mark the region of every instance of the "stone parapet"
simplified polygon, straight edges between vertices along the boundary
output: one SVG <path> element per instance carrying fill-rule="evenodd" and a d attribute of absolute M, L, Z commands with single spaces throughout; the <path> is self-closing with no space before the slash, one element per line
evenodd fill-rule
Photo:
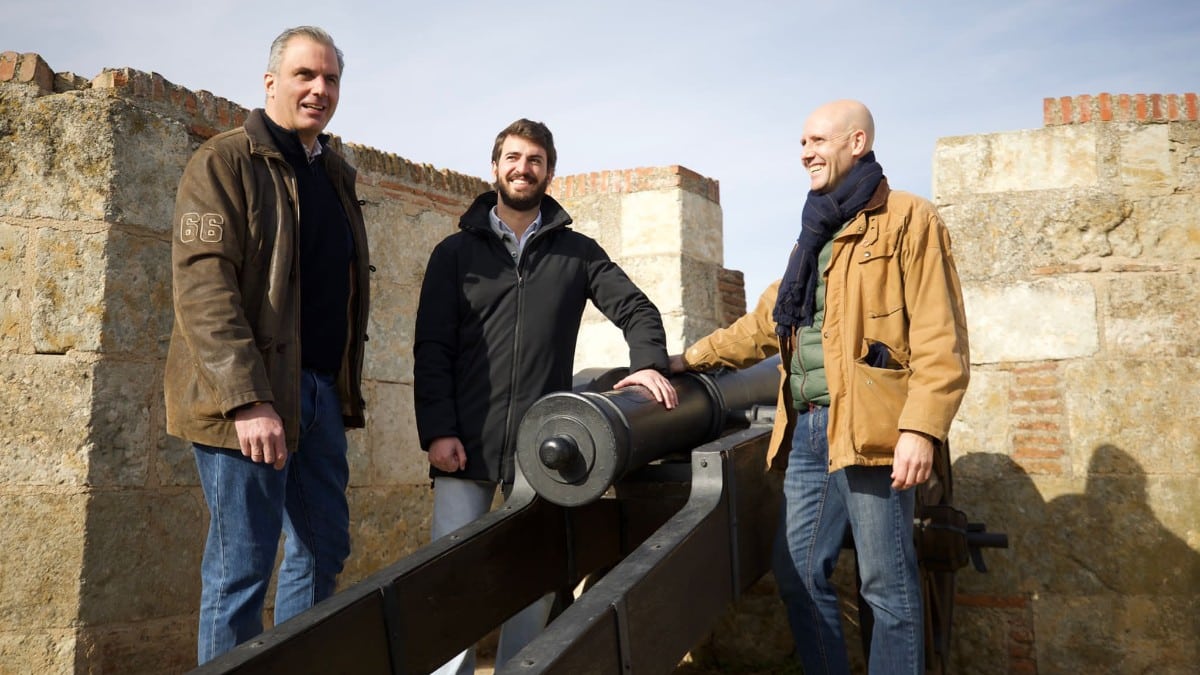
<path fill-rule="evenodd" d="M 1045 127 L 1068 124 L 1085 124 L 1093 122 L 1121 122 L 1158 123 L 1174 121 L 1200 121 L 1200 107 L 1196 93 L 1176 94 L 1118 94 L 1102 93 L 1094 96 L 1090 95 L 1067 96 L 1056 98 L 1045 98 L 1043 103 Z"/>

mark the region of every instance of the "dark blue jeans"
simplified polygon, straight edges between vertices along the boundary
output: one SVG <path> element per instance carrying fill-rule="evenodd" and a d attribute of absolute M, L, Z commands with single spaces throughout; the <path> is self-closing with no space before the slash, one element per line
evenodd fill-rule
<path fill-rule="evenodd" d="M 286 533 L 284 557 L 277 582 L 274 617 L 277 625 L 331 595 L 350 548 L 346 490 L 348 482 L 347 444 L 334 377 L 304 371 L 302 377 L 301 431 L 298 451 L 290 456 L 283 470 L 249 460 L 238 451 L 195 444 L 194 454 L 211 518 L 201 567 L 202 587 L 198 641 L 198 661 L 202 664 L 262 632 L 262 614 L 281 532 Z"/>
<path fill-rule="evenodd" d="M 905 673 L 920 675 L 924 671 L 923 614 L 913 534 L 914 490 L 895 491 L 891 487 L 891 466 L 868 467 L 852 466 L 830 474 L 827 437 L 828 409 L 820 408 L 798 416 L 784 481 L 784 509 L 776 540 L 773 568 L 786 609 L 799 658 L 807 675 L 849 672 L 837 593 L 830 580 L 849 527 L 853 535 L 862 584 L 861 593 L 874 612 L 874 627 L 868 659 L 870 673 Z"/>

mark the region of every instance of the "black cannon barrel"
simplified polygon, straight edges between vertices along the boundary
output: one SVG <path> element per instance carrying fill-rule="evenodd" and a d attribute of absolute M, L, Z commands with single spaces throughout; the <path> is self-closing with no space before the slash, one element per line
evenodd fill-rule
<path fill-rule="evenodd" d="M 778 356 L 750 368 L 716 374 L 688 373 L 672 377 L 680 403 L 669 412 L 640 386 L 602 392 L 556 392 L 540 398 L 525 414 L 517 431 L 517 458 L 519 468 L 539 496 L 561 506 L 577 506 L 598 499 L 610 486 L 629 472 L 671 453 L 688 451 L 717 438 L 725 428 L 730 413 L 775 402 L 779 383 Z M 598 377 L 595 381 L 604 382 L 613 378 Z"/>

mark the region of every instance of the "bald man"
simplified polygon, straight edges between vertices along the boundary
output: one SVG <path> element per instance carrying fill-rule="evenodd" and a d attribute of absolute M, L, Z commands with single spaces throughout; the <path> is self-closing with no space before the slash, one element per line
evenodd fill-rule
<path fill-rule="evenodd" d="M 784 510 L 775 545 L 774 570 L 787 611 L 798 658 L 807 674 L 849 672 L 836 591 L 829 582 L 848 528 L 853 535 L 863 594 L 874 620 L 867 656 L 870 673 L 923 673 L 924 665 L 922 598 L 913 539 L 915 488 L 929 479 L 935 454 L 941 450 L 969 381 L 967 332 L 960 287 L 946 227 L 930 202 L 912 194 L 891 190 L 873 151 L 874 123 L 870 111 L 860 102 L 843 100 L 822 105 L 805 121 L 802 160 L 810 181 L 800 232 L 781 280 L 767 289 L 752 312 L 672 357 L 672 371 L 706 370 L 720 366 L 742 368 L 779 352 L 784 364 L 769 455 L 771 469 L 784 471 Z"/>

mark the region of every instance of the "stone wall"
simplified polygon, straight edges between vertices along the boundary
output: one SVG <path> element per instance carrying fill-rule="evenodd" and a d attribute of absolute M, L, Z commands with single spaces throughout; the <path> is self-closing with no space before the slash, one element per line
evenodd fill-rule
<path fill-rule="evenodd" d="M 243 121 L 248 110 L 206 91 L 192 92 L 152 73 L 112 68 L 90 79 L 53 71 L 39 55 L 3 52 L 0 63 L 0 437 L 0 672 L 180 672 L 193 664 L 199 565 L 207 515 L 189 446 L 165 434 L 161 379 L 172 322 L 169 259 L 174 190 L 189 156 L 203 139 Z M 376 149 L 334 141 L 357 168 L 375 269 L 366 368 L 367 428 L 350 434 L 352 536 L 355 548 L 340 582 L 344 587 L 426 543 L 430 503 L 425 458 L 416 445 L 412 403 L 412 319 L 426 259 L 435 242 L 456 230 L 458 216 L 486 184 L 483 180 L 421 165 Z M 677 166 L 560 178 L 552 190 L 576 216 L 579 229 L 599 239 L 657 303 L 666 318 L 672 350 L 720 325 L 735 309 L 740 275 L 721 269 L 721 224 L 716 182 Z M 581 365 L 616 366 L 629 362 L 619 336 L 606 331 L 599 316 L 589 316 L 577 359 Z"/>
<path fill-rule="evenodd" d="M 1044 100 L 1045 128 L 939 140 L 934 157 L 934 199 L 952 231 L 969 321 L 974 377 L 952 434 L 956 499 L 973 517 L 1010 536 L 1010 549 L 988 553 L 989 574 L 960 573 L 953 671 L 965 673 L 1192 673 L 1200 656 L 1200 434 L 1194 406 L 1200 395 L 1200 345 L 1195 335 L 1200 319 L 1200 137 L 1196 95 L 1097 95 Z"/>

